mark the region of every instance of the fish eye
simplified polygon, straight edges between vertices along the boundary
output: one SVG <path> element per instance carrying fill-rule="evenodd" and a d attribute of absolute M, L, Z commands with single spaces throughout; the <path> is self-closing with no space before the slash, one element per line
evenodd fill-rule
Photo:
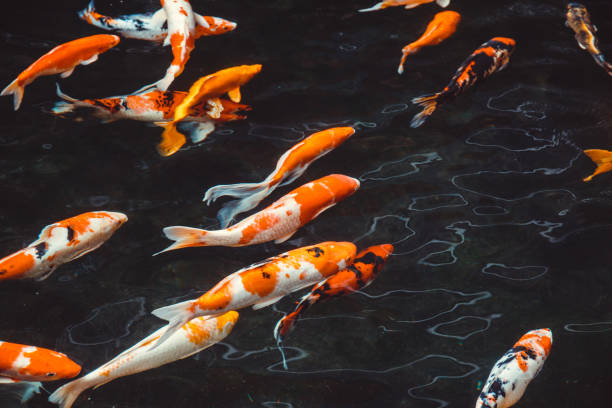
<path fill-rule="evenodd" d="M 52 377 L 56 375 L 56 373 L 50 373 L 52 372 L 46 374 L 47 377 Z"/>

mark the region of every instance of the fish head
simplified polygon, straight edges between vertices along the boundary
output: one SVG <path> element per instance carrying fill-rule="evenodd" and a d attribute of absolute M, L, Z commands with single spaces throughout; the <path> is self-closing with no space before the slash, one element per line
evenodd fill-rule
<path fill-rule="evenodd" d="M 350 266 L 350 269 L 356 270 L 360 272 L 360 279 L 365 282 L 369 282 L 374 279 L 384 266 L 388 257 L 392 254 L 394 247 L 390 244 L 383 244 L 381 245 L 371 246 L 357 253 L 353 262 Z"/>
<path fill-rule="evenodd" d="M 586 20 L 590 20 L 589 14 L 587 9 L 584 5 L 575 2 L 567 3 L 567 8 L 566 17 L 570 24 L 575 23 L 580 23 Z"/>
<path fill-rule="evenodd" d="M 549 355 L 551 348 L 553 339 L 552 335 L 552 331 L 548 328 L 544 328 L 540 329 L 532 330 L 520 338 L 516 345 L 520 345 L 535 351 L 537 354 L 541 354 L 545 358 Z"/>
<path fill-rule="evenodd" d="M 24 351 L 22 354 L 25 359 L 29 359 L 30 363 L 26 370 L 30 379 L 40 381 L 51 381 L 72 378 L 78 375 L 81 370 L 81 366 L 74 362 L 65 354 L 46 349 L 36 347 L 32 347 L 33 351 L 31 352 Z"/>
<path fill-rule="evenodd" d="M 213 17 L 213 24 L 210 26 L 213 26 L 216 33 L 220 34 L 232 31 L 237 28 L 237 23 L 221 18 L 217 17 Z"/>
<path fill-rule="evenodd" d="M 355 129 L 352 127 L 337 127 L 326 130 L 330 132 L 332 136 L 334 141 L 334 145 L 337 146 L 341 144 L 345 141 L 355 133 Z"/>
<path fill-rule="evenodd" d="M 332 174 L 319 179 L 318 181 L 331 191 L 334 197 L 334 202 L 336 203 L 353 194 L 360 186 L 360 182 L 356 179 L 345 175 L 339 174 Z"/>
<path fill-rule="evenodd" d="M 260 72 L 262 68 L 262 64 L 254 64 L 252 65 L 244 65 L 237 67 L 240 78 L 240 84 L 243 84 L 249 81 L 256 75 Z"/>
<path fill-rule="evenodd" d="M 516 41 L 512 38 L 500 37 L 496 37 L 492 39 L 491 38 L 490 43 L 494 44 L 495 54 L 494 56 L 495 60 L 495 68 L 500 70 L 504 68 L 508 63 L 511 55 L 514 51 L 516 45 Z"/>

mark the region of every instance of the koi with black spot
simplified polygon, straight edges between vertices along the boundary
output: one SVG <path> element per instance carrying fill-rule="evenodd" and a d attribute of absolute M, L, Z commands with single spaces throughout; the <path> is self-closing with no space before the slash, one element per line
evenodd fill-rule
<path fill-rule="evenodd" d="M 428 117 L 435 111 L 438 106 L 451 100 L 473 85 L 479 80 L 486 78 L 495 72 L 503 70 L 508 64 L 510 56 L 514 50 L 516 43 L 514 39 L 502 37 L 495 37 L 483 44 L 470 55 L 461 65 L 451 79 L 447 86 L 440 92 L 430 95 L 423 96 L 412 99 L 412 103 L 419 105 L 423 108 L 423 111 L 416 115 L 411 122 L 411 127 L 415 128 L 421 126 Z"/>

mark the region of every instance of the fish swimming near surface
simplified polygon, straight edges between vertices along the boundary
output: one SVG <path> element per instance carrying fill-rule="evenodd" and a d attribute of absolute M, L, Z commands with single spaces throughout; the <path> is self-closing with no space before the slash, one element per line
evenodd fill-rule
<path fill-rule="evenodd" d="M 163 8 L 153 13 L 123 15 L 116 17 L 111 17 L 100 14 L 95 10 L 94 1 L 92 0 L 89 4 L 87 8 L 78 12 L 79 17 L 86 22 L 99 28 L 113 32 L 127 38 L 144 40 L 158 42 L 164 41 L 168 33 L 166 13 Z M 233 30 L 238 26 L 234 22 L 217 17 L 200 15 L 194 12 L 195 25 L 195 39 L 205 36 L 210 36 L 223 34 Z"/>
<path fill-rule="evenodd" d="M 293 311 L 279 321 L 274 330 L 274 336 L 278 344 L 282 342 L 288 333 L 294 326 L 297 321 L 307 308 L 319 302 L 335 297 L 353 293 L 368 286 L 376 277 L 382 269 L 386 262 L 388 257 L 392 254 L 394 247 L 390 244 L 385 244 L 370 247 L 358 253 L 353 261 L 344 269 L 316 284 L 308 294 L 304 296 Z"/>
<path fill-rule="evenodd" d="M 169 321 L 168 329 L 157 343 L 162 344 L 175 330 L 186 322 L 198 316 L 216 316 L 229 310 L 235 310 L 251 306 L 256 310 L 275 303 L 288 294 L 316 283 L 345 268 L 354 258 L 356 251 L 355 244 L 348 242 L 333 242 L 329 241 L 292 250 L 242 269 L 227 276 L 199 298 L 156 309 L 152 313 L 159 318 Z"/>
<path fill-rule="evenodd" d="M 127 215 L 116 212 L 98 211 L 85 213 L 55 223 L 47 226 L 40 233 L 38 239 L 26 247 L 10 255 L 0 259 L 0 280 L 33 278 L 40 281 L 46 279 L 60 265 L 78 258 L 100 247 L 122 225 L 127 221 Z"/>
<path fill-rule="evenodd" d="M 412 103 L 417 104 L 423 107 L 423 111 L 413 117 L 411 123 L 411 127 L 415 128 L 421 126 L 424 122 L 436 109 L 439 105 L 447 102 L 460 94 L 480 80 L 486 78 L 495 72 L 503 70 L 508 64 L 510 56 L 514 50 L 516 44 L 514 39 L 502 37 L 495 37 L 483 44 L 470 55 L 461 65 L 457 70 L 446 87 L 440 92 L 430 95 L 423 96 L 412 99 Z"/>
<path fill-rule="evenodd" d="M 319 215 L 324 211 L 351 195 L 358 189 L 360 184 L 358 180 L 344 175 L 332 174 L 305 184 L 292 191 L 259 212 L 252 215 L 226 229 L 212 231 L 182 226 L 173 226 L 164 228 L 163 232 L 167 238 L 176 241 L 171 245 L 157 254 L 186 247 L 213 246 L 224 246 L 237 247 L 257 244 L 272 241 L 276 243 L 282 243 L 288 239 L 301 227 Z"/>
<path fill-rule="evenodd" d="M 599 66 L 605 69 L 608 74 L 612 76 L 612 65 L 607 62 L 598 47 L 598 41 L 595 35 L 597 28 L 591 22 L 589 13 L 585 6 L 579 3 L 570 3 L 567 5 L 566 20 L 566 26 L 570 27 L 575 33 L 575 37 L 579 46 L 583 49 L 588 51 Z"/>
<path fill-rule="evenodd" d="M 280 185 L 290 184 L 304 173 L 311 163 L 333 150 L 355 133 L 353 127 L 336 127 L 317 132 L 309 136 L 294 146 L 280 157 L 274 170 L 266 179 L 259 183 L 244 183 L 228 185 L 218 185 L 207 190 L 203 199 L 208 204 L 223 196 L 237 197 L 241 200 L 235 200 L 225 204 L 218 214 L 218 218 L 222 227 L 227 227 L 237 215 L 256 207 L 262 200 L 270 194 Z"/>
<path fill-rule="evenodd" d="M 540 371 L 550 352 L 552 341 L 552 331 L 546 328 L 529 331 L 518 340 L 495 364 L 476 402 L 475 408 L 508 408 L 517 403 L 523 395 L 529 383 Z"/>
<path fill-rule="evenodd" d="M 167 145 L 161 146 L 160 154 L 167 156 L 174 153 L 178 148 L 176 147 L 184 137 L 176 128 L 176 124 L 186 118 L 193 107 L 205 100 L 209 107 L 208 114 L 211 118 L 218 118 L 223 112 L 223 103 L 220 96 L 227 93 L 231 101 L 237 103 L 241 101 L 240 87 L 247 83 L 257 74 L 261 71 L 262 66 L 259 63 L 254 65 L 244 65 L 227 68 L 201 78 L 192 84 L 187 95 L 175 109 L 173 121 L 167 122 L 156 122 L 157 125 L 164 127 L 164 131 L 162 135 L 163 140 L 168 141 Z"/>
<path fill-rule="evenodd" d="M 98 55 L 110 49 L 119 43 L 120 39 L 117 35 L 100 34 L 81 38 L 62 44 L 54 48 L 41 57 L 19 74 L 17 78 L 6 87 L 0 94 L 2 96 L 13 94 L 14 98 L 14 110 L 18 109 L 21 103 L 23 97 L 25 86 L 29 85 L 38 77 L 43 76 L 59 74 L 62 78 L 66 78 L 71 75 L 76 66 L 80 64 L 85 65 L 91 64 L 98 59 Z"/>
<path fill-rule="evenodd" d="M 417 53 L 422 47 L 437 45 L 448 38 L 455 33 L 457 26 L 461 20 L 461 16 L 459 13 L 452 11 L 444 11 L 436 14 L 433 19 L 428 25 L 423 35 L 417 40 L 404 47 L 402 50 L 403 55 L 398 68 L 398 73 L 401 74 L 404 72 L 404 66 L 407 56 Z"/>
<path fill-rule="evenodd" d="M 49 396 L 49 402 L 57 404 L 62 408 L 70 408 L 81 393 L 92 387 L 97 388 L 115 379 L 149 370 L 193 355 L 219 342 L 229 335 L 238 319 L 238 313 L 234 311 L 229 311 L 214 318 L 198 317 L 189 321 L 173 333 L 161 347 L 154 346 L 166 330 L 165 326 L 156 331 L 130 348 L 124 351 L 106 363 L 84 376 L 62 386 Z"/>
<path fill-rule="evenodd" d="M 595 176 L 612 170 L 612 151 L 605 150 L 601 149 L 588 149 L 583 151 L 597 166 L 597 167 L 593 174 L 583 179 L 584 182 L 587 182 L 593 179 Z"/>
<path fill-rule="evenodd" d="M 424 4 L 431 3 L 435 1 L 440 7 L 446 8 L 450 4 L 450 0 L 385 0 L 378 3 L 372 7 L 358 10 L 360 12 L 367 12 L 379 10 L 384 9 L 389 7 L 404 6 L 405 9 L 412 9 Z"/>
<path fill-rule="evenodd" d="M 153 83 L 140 88 L 136 93 L 140 93 L 155 87 L 160 90 L 165 91 L 170 85 L 182 72 L 190 56 L 191 51 L 195 48 L 196 28 L 194 13 L 188 0 L 160 0 L 162 7 L 165 12 L 167 20 L 167 35 L 164 40 L 163 45 L 171 45 L 172 49 L 173 59 L 163 78 Z"/>

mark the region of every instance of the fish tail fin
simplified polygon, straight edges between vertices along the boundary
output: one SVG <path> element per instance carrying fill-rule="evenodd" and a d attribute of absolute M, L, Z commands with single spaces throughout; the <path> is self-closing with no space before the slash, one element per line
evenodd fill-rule
<path fill-rule="evenodd" d="M 274 329 L 274 337 L 278 345 L 280 345 L 288 334 L 293 328 L 298 319 L 300 314 L 303 309 L 299 305 L 296 310 L 288 314 L 278 321 Z"/>
<path fill-rule="evenodd" d="M 57 404 L 62 408 L 70 408 L 82 392 L 91 387 L 89 384 L 79 379 L 70 382 L 62 386 L 56 390 L 49 396 L 48 401 L 52 403 Z"/>
<path fill-rule="evenodd" d="M 612 169 L 612 151 L 605 150 L 601 149 L 588 149 L 583 152 L 594 162 L 597 167 L 593 174 L 583 179 L 584 182 L 588 182 L 594 177 L 599 174 L 611 171 Z"/>
<path fill-rule="evenodd" d="M 223 228 L 226 228 L 236 215 L 247 211 L 257 206 L 272 191 L 268 182 L 265 179 L 262 183 L 242 183 L 230 185 L 221 185 L 215 186 L 207 190 L 203 199 L 209 205 L 221 196 L 229 196 L 239 198 L 239 200 L 234 200 L 225 204 L 219 212 L 217 216 Z"/>
<path fill-rule="evenodd" d="M 421 126 L 429 116 L 433 114 L 437 107 L 439 100 L 440 93 L 435 93 L 437 94 L 423 96 L 412 99 L 412 103 L 419 105 L 423 108 L 422 112 L 414 116 L 411 122 L 411 127 L 414 128 Z"/>
<path fill-rule="evenodd" d="M 78 17 L 83 20 L 91 24 L 91 20 L 95 20 L 96 19 L 92 16 L 95 11 L 95 9 L 94 0 L 91 0 L 88 4 L 87 8 L 84 9 L 77 12 Z"/>
<path fill-rule="evenodd" d="M 14 101 L 14 109 L 15 111 L 19 109 L 21 102 L 23 98 L 24 90 L 24 86 L 18 85 L 18 79 L 13 80 L 8 86 L 4 88 L 0 94 L 2 96 L 13 94 L 14 98 L 13 103 Z"/>
<path fill-rule="evenodd" d="M 58 115 L 74 112 L 76 106 L 83 103 L 79 100 L 71 97 L 67 95 L 62 92 L 58 83 L 56 83 L 56 95 L 65 101 L 56 102 L 54 106 L 51 110 L 52 113 Z"/>
<path fill-rule="evenodd" d="M 380 2 L 372 6 L 372 7 L 358 10 L 358 12 L 369 12 L 383 9 L 384 8 L 384 2 Z"/>
<path fill-rule="evenodd" d="M 150 351 L 162 344 L 179 329 L 190 320 L 195 317 L 194 311 L 195 301 L 193 300 L 190 300 L 156 309 L 152 311 L 152 315 L 169 322 L 161 337 L 154 344 L 149 351 Z"/>
<path fill-rule="evenodd" d="M 211 232 L 205 230 L 196 228 L 179 226 L 172 226 L 170 227 L 166 227 L 162 230 L 167 238 L 175 241 L 173 244 L 163 250 L 156 253 L 153 256 L 169 251 L 188 247 L 201 246 L 206 246 L 207 243 L 204 237 Z"/>
<path fill-rule="evenodd" d="M 180 132 L 178 130 L 174 122 L 155 122 L 156 125 L 164 127 L 164 130 L 161 136 L 162 140 L 157 146 L 157 149 L 160 155 L 167 157 L 175 153 L 186 143 L 186 139 L 184 135 Z"/>
<path fill-rule="evenodd" d="M 436 2 L 440 7 L 445 8 L 449 6 L 450 4 L 450 0 L 436 0 Z"/>

